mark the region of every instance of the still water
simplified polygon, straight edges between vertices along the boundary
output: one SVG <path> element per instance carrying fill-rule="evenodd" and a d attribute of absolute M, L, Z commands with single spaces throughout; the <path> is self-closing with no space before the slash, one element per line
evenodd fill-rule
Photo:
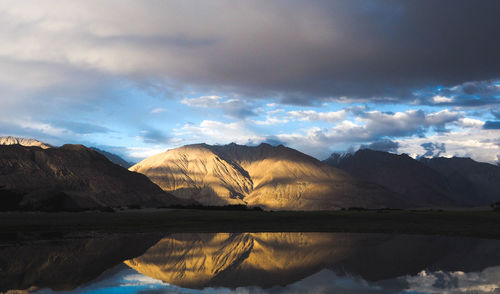
<path fill-rule="evenodd" d="M 7 292 L 64 293 L 416 293 L 483 293 L 500 292 L 500 240 L 431 236 L 330 233 L 214 233 L 191 234 L 152 235 L 118 235 L 89 239 L 76 239 L 57 241 L 43 241 L 20 244 L 3 244 L 0 248 L 0 292 Z"/>

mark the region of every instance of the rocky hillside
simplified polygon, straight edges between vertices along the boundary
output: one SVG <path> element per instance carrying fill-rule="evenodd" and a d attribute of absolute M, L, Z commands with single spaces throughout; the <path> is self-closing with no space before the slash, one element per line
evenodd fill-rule
<path fill-rule="evenodd" d="M 331 167 L 311 157 L 292 149 L 282 146 L 275 147 L 267 144 L 252 147 L 233 144 L 221 146 L 214 146 L 203 144 L 185 146 L 162 153 L 146 159 L 130 168 L 131 171 L 136 171 L 146 175 L 163 189 L 177 196 L 198 201 L 204 204 L 214 205 L 235 204 L 246 204 L 252 206 L 258 206 L 268 209 L 308 210 L 331 209 L 356 206 L 361 207 L 402 207 L 405 203 L 393 193 L 387 191 L 376 185 L 359 181 L 343 171 Z"/>
<path fill-rule="evenodd" d="M 136 206 L 151 207 L 163 206 L 180 203 L 179 199 L 165 192 L 143 175 L 131 172 L 111 162 L 99 153 L 81 145 L 65 145 L 61 147 L 44 149 L 37 147 L 29 147 L 18 145 L 0 146 L 0 198 L 3 210 L 16 208 L 50 210 L 59 210 L 103 207 L 114 207 L 132 205 Z"/>

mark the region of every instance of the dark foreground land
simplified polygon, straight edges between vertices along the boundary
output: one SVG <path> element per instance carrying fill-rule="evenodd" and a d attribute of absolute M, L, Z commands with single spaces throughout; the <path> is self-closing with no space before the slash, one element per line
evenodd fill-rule
<path fill-rule="evenodd" d="M 55 238 L 70 235 L 86 235 L 99 233 L 174 232 L 352 232 L 375 233 L 420 234 L 432 234 L 489 238 L 500 239 L 500 212 L 488 211 L 410 211 L 388 210 L 364 211 L 293 212 L 225 211 L 170 209 L 161 209 L 159 210 L 135 210 L 112 212 L 69 212 L 63 213 L 20 212 L 0 213 L 0 239 Z"/>

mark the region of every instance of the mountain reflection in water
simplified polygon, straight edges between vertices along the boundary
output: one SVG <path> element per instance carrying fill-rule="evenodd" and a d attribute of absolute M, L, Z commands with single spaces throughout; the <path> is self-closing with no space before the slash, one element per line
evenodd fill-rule
<path fill-rule="evenodd" d="M 77 245 L 54 246 L 54 251 L 50 253 L 50 244 L 43 243 L 43 250 L 34 245 L 0 249 L 0 292 L 15 289 L 27 289 L 51 292 L 47 289 L 81 292 L 138 292 L 148 291 L 184 293 L 226 293 L 232 291 L 243 293 L 326 293 L 337 292 L 354 293 L 441 292 L 446 289 L 451 292 L 491 292 L 500 286 L 500 241 L 480 239 L 431 236 L 327 233 L 205 233 L 201 234 L 174 234 L 154 240 L 152 236 L 137 238 L 132 236 L 103 239 L 92 246 L 84 242 L 97 242 L 80 240 Z M 67 266 L 72 263 L 76 266 L 72 271 Z M 124 262 L 116 265 L 119 258 Z M 32 256 L 31 259 L 17 257 Z"/>

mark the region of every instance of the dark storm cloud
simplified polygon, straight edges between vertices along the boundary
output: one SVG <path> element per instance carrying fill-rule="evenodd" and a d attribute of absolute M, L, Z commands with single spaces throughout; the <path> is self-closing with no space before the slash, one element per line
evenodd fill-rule
<path fill-rule="evenodd" d="M 247 95 L 265 95 L 268 91 L 280 93 L 285 102 L 296 104 L 306 104 L 325 97 L 371 98 L 377 101 L 403 101 L 413 99 L 412 91 L 431 85 L 455 86 L 465 82 L 494 79 L 500 77 L 500 38 L 493 37 L 500 35 L 500 3 L 496 1 L 348 1 L 332 1 L 294 2 L 286 2 L 287 10 L 298 18 L 286 29 L 271 21 L 262 28 L 266 33 L 259 33 L 251 45 L 246 42 L 244 34 L 232 40 L 250 46 L 243 49 L 236 47 L 228 53 L 238 63 L 226 63 L 214 56 L 207 65 L 213 68 L 208 82 L 239 87 Z M 476 95 L 477 99 L 465 99 L 467 103 L 481 104 L 481 99 L 492 100 L 491 96 L 468 85 L 464 87 L 464 96 Z M 259 1 L 260 8 L 275 12 L 276 5 L 266 5 Z M 311 27 L 301 27 L 299 22 L 312 23 Z M 295 35 L 290 34 L 295 27 L 299 28 Z"/>
<path fill-rule="evenodd" d="M 329 99 L 367 99 L 377 102 L 406 102 L 415 100 L 414 92 L 430 86 L 450 87 L 472 81 L 490 81 L 500 78 L 500 2 L 495 0 L 472 1 L 466 0 L 412 0 L 264 1 L 150 1 L 132 2 L 87 0 L 68 3 L 47 1 L 36 5 L 21 1 L 6 5 L 0 20 L 2 27 L 0 38 L 10 45 L 2 49 L 2 58 L 19 68 L 24 62 L 39 62 L 48 69 L 58 65 L 76 72 L 85 69 L 91 76 L 96 74 L 133 80 L 139 84 L 152 80 L 161 89 L 174 92 L 194 90 L 207 93 L 233 93 L 241 97 L 280 99 L 286 103 L 310 104 Z M 473 84 L 462 88 L 465 96 L 476 96 L 477 99 L 466 99 L 466 103 L 485 104 L 479 100 L 495 102 L 491 93 L 475 89 Z M 43 67 L 31 80 L 21 82 L 22 86 L 35 87 L 45 71 Z M 10 74 L 0 74 L 0 85 L 12 85 Z M 45 50 L 27 50 L 31 44 L 36 44 Z M 27 74 L 17 73 L 21 79 Z"/>
<path fill-rule="evenodd" d="M 429 143 L 425 143 L 421 144 L 421 148 L 422 147 L 427 151 L 421 156 L 428 157 L 439 157 L 441 154 L 446 152 L 446 148 L 444 143 L 438 144 L 440 143 L 436 143 L 428 142 Z"/>
<path fill-rule="evenodd" d="M 399 147 L 399 143 L 388 139 L 384 139 L 382 140 L 376 141 L 366 145 L 362 145 L 361 144 L 360 149 L 369 149 L 378 151 L 391 152 L 396 153 Z"/>
<path fill-rule="evenodd" d="M 419 104 L 449 106 L 463 106 L 476 107 L 480 106 L 500 104 L 500 82 L 497 80 L 487 80 L 489 81 L 468 82 L 450 87 L 428 87 L 414 92 L 414 96 L 417 97 Z"/>

